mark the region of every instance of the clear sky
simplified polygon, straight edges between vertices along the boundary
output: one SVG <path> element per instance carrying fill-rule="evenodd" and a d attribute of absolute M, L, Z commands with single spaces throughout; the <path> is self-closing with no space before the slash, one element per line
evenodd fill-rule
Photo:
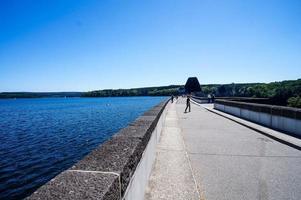
<path fill-rule="evenodd" d="M 196 76 L 201 83 L 264 82 L 269 82 L 301 78 L 301 0 L 294 0 L 143 0 L 11 0 L 0 0 L 0 91 L 84 91 L 109 88 L 125 88 L 179 84 L 184 84 L 189 76 Z"/>

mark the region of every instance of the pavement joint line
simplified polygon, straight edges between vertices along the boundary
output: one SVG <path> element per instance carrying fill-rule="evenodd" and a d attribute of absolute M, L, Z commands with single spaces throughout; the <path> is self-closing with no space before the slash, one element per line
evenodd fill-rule
<path fill-rule="evenodd" d="M 194 173 L 191 163 L 187 150 L 184 140 L 184 138 L 182 134 L 182 131 L 183 133 L 182 127 L 180 133 L 181 136 L 184 149 L 185 156 L 188 162 L 189 167 L 192 175 L 193 179 L 196 189 L 198 196 L 200 200 L 205 200 L 205 197 L 203 193 L 201 193 L 200 188 L 198 186 Z"/>
<path fill-rule="evenodd" d="M 165 151 L 172 151 L 179 152 L 183 152 L 184 150 L 175 149 L 171 149 L 163 148 L 158 146 L 157 148 L 160 150 Z"/>
<path fill-rule="evenodd" d="M 220 110 L 219 112 L 215 110 L 208 108 L 192 100 L 191 100 L 193 103 L 207 110 L 212 113 L 216 114 L 227 119 L 237 123 L 241 125 L 251 129 L 257 132 L 283 144 L 287 145 L 291 147 L 301 151 L 301 146 L 298 145 L 286 140 L 271 134 L 259 129 L 255 127 L 239 121 L 235 119 L 234 118 L 234 117 L 239 118 L 235 116 L 230 115 L 232 116 L 230 117 L 226 116 L 226 114 L 229 115 L 231 114 L 226 113 L 222 113 Z M 271 129 L 272 131 L 276 131 L 275 130 L 262 126 L 267 129 Z M 253 123 L 253 122 L 245 120 L 248 123 Z M 238 118 L 242 121 L 243 119 Z M 286 133 L 282 133 L 280 134 L 284 134 Z M 299 138 L 294 138 L 297 139 Z M 257 123 L 256 125 L 258 125 Z M 288 134 L 287 136 L 289 136 Z"/>
<path fill-rule="evenodd" d="M 114 172 L 98 171 L 82 170 L 68 170 L 66 171 L 74 172 L 87 173 L 102 174 L 108 174 L 118 176 L 119 188 L 120 199 L 122 199 L 121 188 L 121 178 L 119 173 Z"/>
<path fill-rule="evenodd" d="M 268 156 L 251 155 L 245 155 L 241 154 L 243 155 L 227 154 L 222 154 L 206 153 L 202 153 L 188 152 L 188 154 L 197 155 L 213 156 L 217 156 L 232 157 L 259 157 L 274 158 L 301 158 L 301 156 L 270 156 L 266 155 Z"/>

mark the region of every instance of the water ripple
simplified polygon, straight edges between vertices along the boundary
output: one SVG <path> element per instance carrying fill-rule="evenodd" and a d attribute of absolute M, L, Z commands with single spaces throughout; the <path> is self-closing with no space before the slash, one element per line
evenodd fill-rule
<path fill-rule="evenodd" d="M 121 128 L 125 126 L 151 107 L 163 100 L 163 97 L 133 97 L 131 98 L 72 98 L 32 99 L 0 100 L 0 167 L 0 199 L 21 199 L 29 195 L 40 186 L 48 181 L 62 171 L 70 167 L 88 153 L 111 136 Z"/>

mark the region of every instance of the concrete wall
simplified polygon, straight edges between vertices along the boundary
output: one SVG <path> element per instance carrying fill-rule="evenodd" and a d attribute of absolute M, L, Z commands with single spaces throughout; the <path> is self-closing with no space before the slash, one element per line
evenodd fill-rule
<path fill-rule="evenodd" d="M 301 109 L 292 108 L 279 106 L 265 105 L 240 102 L 221 100 L 217 100 L 214 105 L 214 108 L 221 111 L 237 116 L 268 127 L 278 130 L 286 132 L 299 136 L 301 136 Z"/>
<path fill-rule="evenodd" d="M 124 199 L 127 200 L 144 200 L 144 193 L 156 154 L 156 145 L 159 140 L 163 125 L 165 121 L 166 112 L 165 108 L 168 102 L 168 99 L 148 111 L 131 123 L 125 128 L 116 133 L 112 138 L 101 145 L 69 169 L 61 173 L 40 188 L 26 199 L 42 200 L 47 199 L 51 199 L 55 200 L 60 199 L 74 200 L 79 199 L 118 200 Z"/>
<path fill-rule="evenodd" d="M 208 98 L 204 97 L 202 97 L 192 96 L 192 99 L 196 102 L 201 104 L 204 103 L 209 103 L 209 102 Z"/>
<path fill-rule="evenodd" d="M 125 200 L 143 200 L 146 187 L 147 186 L 150 175 L 152 168 L 152 166 L 155 160 L 156 156 L 156 148 L 157 144 L 159 141 L 163 126 L 165 122 L 166 113 L 166 109 L 164 109 L 159 120 L 155 129 L 152 133 L 151 137 L 144 152 L 140 161 L 133 175 L 129 185 L 127 189 L 123 198 Z"/>
<path fill-rule="evenodd" d="M 215 97 L 215 100 L 223 100 L 243 102 L 253 103 L 268 104 L 270 103 L 270 100 L 267 98 L 258 98 L 242 97 Z M 202 104 L 203 103 L 209 103 L 209 99 L 206 97 L 204 97 L 192 96 L 192 99 L 198 103 Z M 210 103 L 212 103 L 211 101 Z"/>

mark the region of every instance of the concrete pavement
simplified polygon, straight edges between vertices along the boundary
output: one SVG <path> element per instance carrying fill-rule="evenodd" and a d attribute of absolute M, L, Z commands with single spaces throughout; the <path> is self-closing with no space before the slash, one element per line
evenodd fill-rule
<path fill-rule="evenodd" d="M 169 105 L 165 127 L 161 137 L 157 152 L 157 158 L 151 176 L 145 199 L 202 199 L 215 200 L 227 199 L 231 200 L 252 199 L 293 199 L 297 200 L 301 199 L 301 151 L 280 143 L 253 130 L 218 115 L 208 111 L 204 108 L 192 104 L 192 112 L 188 113 L 184 113 L 185 105 L 185 100 L 180 98 L 178 102 Z"/>
<path fill-rule="evenodd" d="M 214 109 L 214 108 L 213 104 L 199 104 L 195 102 L 198 105 L 205 108 L 210 111 L 224 117 L 256 131 L 261 133 L 262 134 L 267 136 L 280 142 L 288 145 L 299 150 L 301 150 L 301 139 L 278 131 L 261 125 L 250 121 L 245 119 L 240 118 L 230 114 Z"/>
<path fill-rule="evenodd" d="M 199 195 L 196 187 L 196 183 L 194 179 L 190 164 L 184 144 L 183 138 L 179 124 L 178 118 L 176 110 L 176 104 L 174 103 L 168 105 L 168 109 L 166 117 L 165 125 L 162 131 L 161 137 L 159 143 L 157 147 L 157 153 L 156 158 L 150 178 L 149 185 L 146 191 L 145 198 L 147 200 L 172 200 L 176 199 L 187 200 L 199 200 Z"/>

